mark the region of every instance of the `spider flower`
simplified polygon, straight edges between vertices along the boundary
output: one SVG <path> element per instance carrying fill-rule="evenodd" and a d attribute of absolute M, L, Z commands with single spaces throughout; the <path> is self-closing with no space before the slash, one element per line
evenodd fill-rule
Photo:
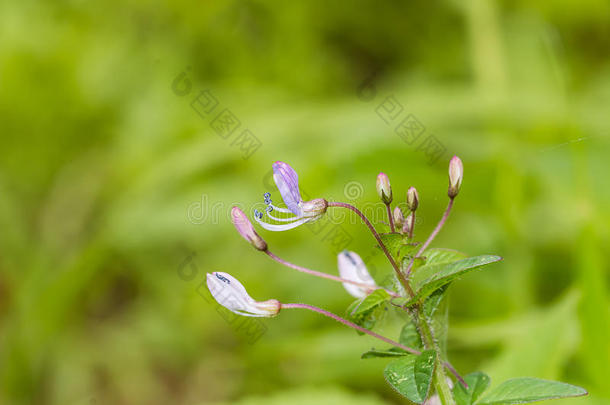
<path fill-rule="evenodd" d="M 262 219 L 266 216 L 262 212 L 255 210 L 255 220 L 265 229 L 272 231 L 285 231 L 320 218 L 326 211 L 328 207 L 328 202 L 324 199 L 320 198 L 307 201 L 303 201 L 299 188 L 298 181 L 298 175 L 289 165 L 280 161 L 273 163 L 273 177 L 284 202 L 287 208 L 283 208 L 273 205 L 269 193 L 265 193 L 265 202 L 267 206 L 265 213 L 267 218 L 271 221 L 280 223 L 280 224 L 268 222 Z M 284 218 L 273 216 L 272 211 L 275 211 L 286 214 L 292 214 L 293 216 Z"/>
<path fill-rule="evenodd" d="M 221 305 L 231 311 L 239 315 L 254 317 L 272 317 L 278 314 L 281 308 L 280 302 L 274 299 L 261 302 L 256 301 L 250 297 L 241 283 L 236 279 L 227 273 L 221 272 L 213 272 L 206 275 L 208 288 L 216 301 Z"/>
<path fill-rule="evenodd" d="M 338 254 L 338 267 L 341 278 L 364 284 L 370 285 L 370 288 L 362 287 L 348 283 L 343 283 L 343 285 L 349 294 L 356 298 L 360 298 L 364 297 L 374 290 L 379 288 L 369 273 L 364 263 L 358 254 L 350 251 L 345 250 Z"/>

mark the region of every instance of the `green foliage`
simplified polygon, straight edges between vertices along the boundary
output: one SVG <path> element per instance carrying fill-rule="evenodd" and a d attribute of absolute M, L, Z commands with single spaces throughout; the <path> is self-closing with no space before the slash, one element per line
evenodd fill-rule
<path fill-rule="evenodd" d="M 346 312 L 346 317 L 353 322 L 367 329 L 372 329 L 379 320 L 385 315 L 386 309 L 386 303 L 390 300 L 391 296 L 383 289 L 377 289 L 367 296 L 353 302 L 348 308 Z"/>
<path fill-rule="evenodd" d="M 412 285 L 415 291 L 415 295 L 409 302 L 410 305 L 428 296 L 438 289 L 448 284 L 470 271 L 501 260 L 501 257 L 492 255 L 482 255 L 452 262 L 445 264 L 437 264 L 425 265 L 419 268 L 412 278 Z"/>
<path fill-rule="evenodd" d="M 361 359 L 380 358 L 395 357 L 399 357 L 409 355 L 409 353 L 404 351 L 405 350 L 398 348 L 394 347 L 386 350 L 380 350 L 372 349 L 366 352 L 361 355 Z"/>
<path fill-rule="evenodd" d="M 403 235 L 398 233 L 384 233 L 379 235 L 388 250 L 392 255 L 398 263 L 403 258 L 408 257 L 418 248 L 417 244 L 410 240 L 407 235 Z"/>
<path fill-rule="evenodd" d="M 462 384 L 457 384 L 453 390 L 453 394 L 458 405 L 472 405 L 488 387 L 490 383 L 490 378 L 484 372 L 475 372 L 464 376 L 464 379 L 468 385 L 466 389 Z"/>
<path fill-rule="evenodd" d="M 398 392 L 411 401 L 420 404 L 426 400 L 429 392 L 435 365 L 436 353 L 434 350 L 428 350 L 419 355 L 410 355 L 391 361 L 386 367 L 384 371 L 384 375 L 387 382 Z"/>
<path fill-rule="evenodd" d="M 415 349 L 420 349 L 422 346 L 421 338 L 419 333 L 416 327 L 413 322 L 407 322 L 401 330 L 399 338 L 399 342 L 404 345 Z"/>
<path fill-rule="evenodd" d="M 516 378 L 504 382 L 475 403 L 479 405 L 504 404 L 516 404 L 532 402 L 548 399 L 563 398 L 587 395 L 587 391 L 580 387 L 564 383 L 533 378 Z"/>
<path fill-rule="evenodd" d="M 374 175 L 382 169 L 390 176 L 397 204 L 403 204 L 407 186 L 417 186 L 421 199 L 414 236 L 419 241 L 432 230 L 446 204 L 446 168 L 442 158 L 432 165 L 417 143 L 433 133 L 449 153 L 459 153 L 466 166 L 463 188 L 447 225 L 433 245 L 454 247 L 465 252 L 494 252 L 507 258 L 498 268 L 453 284 L 444 298 L 437 289 L 425 302 L 451 303 L 449 357 L 460 372 L 483 369 L 498 383 L 518 374 L 564 380 L 585 386 L 592 396 L 560 401 L 568 405 L 610 405 L 610 319 L 608 291 L 610 201 L 608 101 L 610 97 L 610 18 L 610 3 L 603 0 L 543 2 L 455 1 L 357 2 L 351 8 L 340 2 L 192 1 L 147 3 L 138 1 L 82 2 L 0 1 L 0 404 L 72 404 L 76 397 L 95 398 L 95 403 L 205 404 L 278 403 L 364 403 L 370 392 L 379 393 L 370 403 L 403 404 L 379 375 L 379 362 L 361 362 L 357 356 L 372 343 L 319 318 L 285 311 L 277 322 L 263 321 L 267 332 L 252 345 L 197 292 L 205 271 L 239 269 L 240 279 L 256 297 L 315 303 L 339 314 L 351 300 L 338 285 L 294 274 L 271 263 L 237 236 L 227 215 L 231 203 L 251 207 L 268 190 L 280 202 L 271 178 L 262 178 L 277 158 L 295 165 L 304 188 L 314 197 L 343 197 L 344 186 L 355 179 L 364 186 L 360 202 L 375 202 Z M 291 261 L 336 274 L 330 226 L 316 234 L 305 227 L 289 232 L 263 234 L 275 251 Z M 235 114 L 241 125 L 227 140 L 218 136 L 209 123 L 225 107 Z M 411 113 L 427 130 L 410 145 L 397 136 L 396 124 Z M 220 103 L 214 114 L 204 119 L 190 106 L 195 94 L 207 88 Z M 244 127 L 261 140 L 263 146 L 247 160 L 233 143 Z M 343 224 L 353 239 L 348 249 L 364 254 L 372 241 L 361 224 Z M 405 110 L 393 123 L 380 119 L 378 106 L 392 94 Z M 190 95 L 178 96 L 172 92 L 172 80 L 184 70 L 193 87 Z M 193 280 L 183 280 L 176 270 L 195 251 Z M 380 322 L 376 328 L 397 337 L 403 323 Z M 286 388 L 296 386 L 330 386 L 326 389 L 287 394 Z M 383 277 L 392 270 L 377 255 L 372 261 Z M 191 222 L 188 208 L 200 203 L 200 216 Z M 358 97 L 363 83 L 371 88 L 370 99 Z M 383 215 L 370 216 L 382 228 Z"/>

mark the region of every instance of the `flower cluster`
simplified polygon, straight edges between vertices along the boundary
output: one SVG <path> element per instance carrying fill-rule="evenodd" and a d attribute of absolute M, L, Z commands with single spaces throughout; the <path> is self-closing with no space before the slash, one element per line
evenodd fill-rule
<path fill-rule="evenodd" d="M 281 207 L 273 204 L 270 193 L 263 194 L 266 208 L 263 212 L 254 209 L 254 220 L 263 228 L 270 231 L 286 231 L 321 218 L 329 208 L 347 208 L 359 216 L 369 229 L 391 264 L 402 287 L 397 291 L 379 286 L 369 272 L 361 257 L 355 252 L 345 250 L 339 253 L 337 259 L 338 275 L 317 271 L 288 262 L 271 252 L 267 243 L 256 231 L 245 213 L 237 207 L 233 207 L 231 213 L 232 221 L 239 234 L 256 249 L 264 253 L 276 262 L 295 270 L 318 277 L 340 282 L 348 293 L 359 300 L 359 305 L 376 291 L 380 291 L 379 296 L 395 299 L 410 299 L 415 296 L 408 279 L 415 258 L 420 257 L 445 222 L 460 188 L 463 174 L 462 162 L 455 156 L 449 166 L 449 191 L 450 203 L 437 228 L 423 244 L 405 270 L 399 266 L 375 227 L 363 213 L 352 205 L 342 202 L 330 202 L 323 198 L 318 198 L 308 201 L 302 200 L 297 172 L 286 163 L 278 161 L 273 164 L 273 177 L 285 206 Z M 282 303 L 275 299 L 260 301 L 253 300 L 239 281 L 229 274 L 221 272 L 207 273 L 207 286 L 217 302 L 236 314 L 253 317 L 272 317 L 278 315 L 281 309 L 298 308 L 310 310 L 331 318 L 345 325 L 390 344 L 406 353 L 424 356 L 423 352 L 375 333 L 365 325 L 356 323 L 325 310 L 308 304 Z M 407 216 L 398 206 L 392 211 L 391 204 L 394 199 L 389 177 L 383 172 L 377 176 L 376 186 L 379 197 L 387 207 L 389 231 L 386 235 L 394 235 L 400 238 L 412 239 L 416 211 L 419 205 L 419 196 L 415 187 L 410 187 L 406 194 Z M 463 381 L 454 369 L 445 362 L 447 368 L 455 374 L 459 380 Z M 434 403 L 436 397 L 431 397 L 429 403 Z"/>
<path fill-rule="evenodd" d="M 207 274 L 207 286 L 217 302 L 236 314 L 252 317 L 274 317 L 283 309 L 308 309 L 393 346 L 386 350 L 370 350 L 361 357 L 393 357 L 384 370 L 384 377 L 393 388 L 412 402 L 424 405 L 472 405 L 489 383 L 489 377 L 480 372 L 468 374 L 464 379 L 444 358 L 445 354 L 441 348 L 438 327 L 446 326 L 436 313 L 447 286 L 466 272 L 500 260 L 500 256 L 488 255 L 467 258 L 459 252 L 428 248 L 447 220 L 461 187 L 463 176 L 463 164 L 455 155 L 449 162 L 448 205 L 440 220 L 429 236 L 422 243 L 414 242 L 415 217 L 420 205 L 420 198 L 416 188 L 410 187 L 406 193 L 407 212 L 403 212 L 399 207 L 391 208 L 394 196 L 388 175 L 379 172 L 376 183 L 378 196 L 387 208 L 389 232 L 380 234 L 372 223 L 358 208 L 346 203 L 319 198 L 308 201 L 302 200 L 297 173 L 287 163 L 277 161 L 273 165 L 273 177 L 286 208 L 274 205 L 268 192 L 264 194 L 266 213 L 254 210 L 254 219 L 262 228 L 272 231 L 285 231 L 321 218 L 329 208 L 346 208 L 356 214 L 369 229 L 394 270 L 396 281 L 389 290 L 378 285 L 357 253 L 350 251 L 339 252 L 337 259 L 338 275 L 317 271 L 291 263 L 272 253 L 267 243 L 256 231 L 245 213 L 237 207 L 231 208 L 232 221 L 239 234 L 255 248 L 282 265 L 306 274 L 342 283 L 345 290 L 357 300 L 348 308 L 348 320 L 321 308 L 301 303 L 283 303 L 276 299 L 261 301 L 254 300 L 239 281 L 227 273 L 215 272 Z M 529 378 L 507 380 L 477 404 L 522 403 L 561 397 L 587 395 L 584 389 L 566 384 Z M 382 316 L 392 306 L 410 318 L 403 328 L 398 342 L 372 331 L 378 316 Z M 454 384 L 446 373 L 447 369 L 460 384 Z"/>
<path fill-rule="evenodd" d="M 308 201 L 302 199 L 299 187 L 298 175 L 294 169 L 286 163 L 278 161 L 273 164 L 273 177 L 286 208 L 275 206 L 269 193 L 264 193 L 264 200 L 267 207 L 264 213 L 254 209 L 254 219 L 265 229 L 271 231 L 284 231 L 321 218 L 330 206 L 350 208 L 359 214 L 371 228 L 382 248 L 386 249 L 370 222 L 354 207 L 341 202 L 330 203 L 322 197 Z M 274 260 L 293 269 L 312 275 L 341 282 L 348 293 L 356 298 L 362 298 L 381 287 L 377 285 L 360 256 L 353 251 L 344 251 L 338 254 L 337 263 L 339 276 L 323 273 L 290 263 L 278 257 L 269 250 L 266 242 L 256 231 L 245 213 L 237 207 L 233 207 L 231 213 L 233 223 L 239 234 L 258 250 L 264 252 Z M 250 297 L 241 283 L 227 273 L 215 272 L 207 275 L 207 285 L 216 300 L 228 309 L 240 315 L 259 317 L 263 316 L 270 317 L 277 315 L 283 305 L 277 300 L 258 302 Z M 393 199 L 392 190 L 388 176 L 384 173 L 379 173 L 376 184 L 379 197 L 388 207 L 389 219 L 393 233 L 396 224 L 399 233 L 405 234 L 412 238 L 416 210 L 419 204 L 419 195 L 414 187 L 409 188 L 406 195 L 407 206 L 410 212 L 405 218 L 400 208 L 396 207 L 392 215 L 389 207 Z M 461 185 L 463 170 L 461 160 L 456 156 L 451 161 L 449 169 L 449 194 L 453 200 Z M 392 297 L 401 296 L 398 292 L 386 290 Z M 273 212 L 291 215 L 287 217 L 274 216 Z"/>

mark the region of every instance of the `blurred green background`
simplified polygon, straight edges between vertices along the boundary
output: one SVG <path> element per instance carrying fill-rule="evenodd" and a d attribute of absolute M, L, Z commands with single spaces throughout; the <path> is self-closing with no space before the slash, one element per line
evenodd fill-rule
<path fill-rule="evenodd" d="M 257 341 L 228 320 L 199 288 L 207 271 L 227 271 L 241 280 L 254 298 L 311 303 L 341 314 L 352 300 L 339 284 L 311 278 L 276 264 L 243 242 L 229 221 L 230 206 L 252 207 L 269 190 L 277 203 L 280 195 L 268 186 L 272 161 L 286 160 L 299 172 L 302 188 L 308 195 L 362 204 L 377 201 L 374 184 L 379 170 L 389 174 L 397 201 L 403 201 L 408 186 L 416 186 L 421 196 L 417 239 L 428 236 L 446 205 L 447 161 L 455 153 L 465 162 L 465 180 L 453 214 L 434 246 L 456 248 L 471 255 L 491 253 L 506 259 L 453 285 L 451 293 L 449 358 L 463 374 L 484 369 L 496 384 L 511 376 L 535 376 L 583 385 L 591 396 L 561 401 L 557 404 L 610 404 L 610 322 L 608 298 L 610 199 L 610 4 L 606 1 L 395 1 L 311 2 L 247 1 L 107 2 L 8 0 L 0 2 L 0 404 L 397 404 L 405 402 L 382 380 L 383 360 L 360 360 L 360 354 L 379 343 L 314 314 L 293 310 L 263 322 L 264 333 Z M 303 226 L 287 233 L 261 232 L 275 253 L 289 261 L 336 274 L 336 247 L 320 233 Z M 412 113 L 431 135 L 445 147 L 445 155 L 432 165 L 425 153 L 396 135 L 395 123 Z M 356 221 L 342 226 L 351 239 L 349 248 L 365 256 L 374 249 L 372 236 Z M 216 115 L 227 107 L 241 123 L 239 129 L 224 140 L 210 125 Z M 391 96 L 404 107 L 401 117 L 390 126 L 378 115 L 378 107 Z M 219 102 L 212 115 L 200 116 L 190 104 L 205 89 Z M 247 159 L 237 137 L 247 127 L 261 144 Z M 381 274 L 390 270 L 379 254 L 368 262 Z M 396 338 L 390 323 L 381 327 Z"/>

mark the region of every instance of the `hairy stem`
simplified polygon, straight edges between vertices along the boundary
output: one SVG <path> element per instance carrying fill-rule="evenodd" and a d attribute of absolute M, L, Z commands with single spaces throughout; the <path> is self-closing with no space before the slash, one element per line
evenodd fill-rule
<path fill-rule="evenodd" d="M 409 230 L 409 236 L 408 234 L 409 239 L 411 239 L 413 238 L 413 234 L 415 225 L 416 217 L 415 211 L 413 211 L 412 214 L 412 225 Z"/>
<path fill-rule="evenodd" d="M 340 207 L 349 209 L 356 213 L 360 217 L 370 230 L 381 248 L 390 262 L 396 273 L 398 278 L 410 297 L 414 296 L 414 292 L 410 286 L 405 276 L 402 272 L 394 259 L 381 239 L 381 238 L 371 223 L 362 212 L 355 207 L 349 204 L 340 202 L 329 202 L 329 207 Z"/>
<path fill-rule="evenodd" d="M 390 203 L 386 204 L 386 205 L 389 221 L 391 232 L 394 233 L 395 231 L 395 227 L 393 217 L 391 210 Z"/>
<path fill-rule="evenodd" d="M 419 311 L 416 315 L 419 320 L 419 329 L 423 339 L 425 347 L 428 349 L 433 349 L 437 353 L 436 360 L 436 364 L 434 373 L 433 382 L 435 388 L 443 405 L 454 405 L 456 404 L 452 394 L 451 389 L 448 384 L 446 376 L 444 371 L 440 348 L 434 338 L 432 332 L 431 328 L 425 317 L 419 314 Z M 459 381 L 467 387 L 466 383 L 460 376 Z"/>
<path fill-rule="evenodd" d="M 343 283 L 347 283 L 355 285 L 364 288 L 369 292 L 373 291 L 380 288 L 380 287 L 375 286 L 346 279 L 340 277 L 325 273 L 306 268 L 289 262 L 279 257 L 268 250 L 266 250 L 265 253 L 274 260 L 279 263 L 293 269 L 304 273 L 323 278 Z M 400 297 L 400 295 L 390 290 L 384 289 L 388 294 L 394 297 Z"/>

